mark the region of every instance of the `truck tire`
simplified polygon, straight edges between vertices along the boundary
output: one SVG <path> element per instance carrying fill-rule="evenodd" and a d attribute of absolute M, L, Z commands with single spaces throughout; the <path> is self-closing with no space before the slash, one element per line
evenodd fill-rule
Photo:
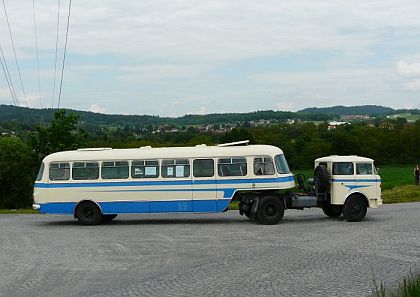
<path fill-rule="evenodd" d="M 322 207 L 323 212 L 329 217 L 333 217 L 332 218 L 341 216 L 341 215 L 343 212 L 343 207 L 340 205 L 338 205 L 324 204 Z"/>
<path fill-rule="evenodd" d="M 83 225 L 97 225 L 101 223 L 103 219 L 103 216 L 99 207 L 94 203 L 90 201 L 85 201 L 78 205 L 76 211 L 76 219 L 77 217 L 79 223 Z"/>
<path fill-rule="evenodd" d="M 327 168 L 323 165 L 319 165 L 315 168 L 314 173 L 314 178 L 315 186 L 319 194 L 320 193 L 325 193 L 329 184 L 328 173 Z"/>
<path fill-rule="evenodd" d="M 283 201 L 276 197 L 272 196 L 264 196 L 260 201 L 258 208 L 256 217 L 258 222 L 265 225 L 272 225 L 276 224 L 282 220 L 284 213 L 284 206 Z"/>
<path fill-rule="evenodd" d="M 347 198 L 343 207 L 343 214 L 345 219 L 350 222 L 357 222 L 362 220 L 365 216 L 367 212 L 367 202 L 364 198 L 359 195 L 351 195 L 351 196 Z"/>

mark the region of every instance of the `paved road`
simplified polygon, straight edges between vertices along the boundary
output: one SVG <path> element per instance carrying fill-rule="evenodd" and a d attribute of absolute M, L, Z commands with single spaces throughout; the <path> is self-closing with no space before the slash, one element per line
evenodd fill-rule
<path fill-rule="evenodd" d="M 45 215 L 0 215 L 0 296 L 213 296 L 364 296 L 369 295 L 373 277 L 372 271 L 377 279 L 393 284 L 410 270 L 420 268 L 420 203 L 386 205 L 376 210 L 369 209 L 367 218 L 361 223 L 349 223 L 339 219 L 329 219 L 318 209 L 299 211 L 287 210 L 283 223 L 273 226 L 257 225 L 242 217 L 235 210 L 220 214 L 192 215 L 126 215 L 107 225 L 85 227 L 77 225 L 70 217 Z"/>

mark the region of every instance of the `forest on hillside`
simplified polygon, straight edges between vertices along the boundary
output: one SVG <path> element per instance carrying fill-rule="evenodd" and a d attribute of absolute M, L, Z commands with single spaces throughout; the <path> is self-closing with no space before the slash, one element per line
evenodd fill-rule
<path fill-rule="evenodd" d="M 291 169 L 311 168 L 315 159 L 319 157 L 333 154 L 342 155 L 360 155 L 375 159 L 377 165 L 394 164 L 414 164 L 420 162 L 420 120 L 410 124 L 404 119 L 389 119 L 375 124 L 357 123 L 332 127 L 326 122 L 318 124 L 311 122 L 279 123 L 259 126 L 251 126 L 245 122 L 225 130 L 204 131 L 191 126 L 185 126 L 167 131 L 150 129 L 135 124 L 127 125 L 122 128 L 103 127 L 84 123 L 79 115 L 62 110 L 54 113 L 51 122 L 47 124 L 40 124 L 30 129 L 20 129 L 13 132 L 0 134 L 0 208 L 22 208 L 29 207 L 31 203 L 33 181 L 43 158 L 52 152 L 88 147 L 134 148 L 147 145 L 155 147 L 168 146 L 190 146 L 204 143 L 210 145 L 241 140 L 250 140 L 250 144 L 270 144 L 281 148 L 285 154 Z M 215 131 L 226 131 L 222 133 L 215 133 Z"/>

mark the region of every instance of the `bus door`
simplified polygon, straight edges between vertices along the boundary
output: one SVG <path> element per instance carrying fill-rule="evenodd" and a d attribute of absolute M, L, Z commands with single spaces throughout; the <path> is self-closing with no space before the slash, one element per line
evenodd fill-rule
<path fill-rule="evenodd" d="M 193 197 L 192 204 L 193 212 L 217 212 L 217 189 L 215 169 L 215 163 L 214 159 L 206 158 L 192 160 L 193 162 L 192 187 Z"/>
<path fill-rule="evenodd" d="M 162 179 L 160 184 L 155 187 L 156 193 L 160 193 L 150 203 L 150 208 L 151 212 L 192 212 L 192 189 L 190 164 L 190 160 L 186 159 L 166 159 L 162 160 L 161 171 Z"/>

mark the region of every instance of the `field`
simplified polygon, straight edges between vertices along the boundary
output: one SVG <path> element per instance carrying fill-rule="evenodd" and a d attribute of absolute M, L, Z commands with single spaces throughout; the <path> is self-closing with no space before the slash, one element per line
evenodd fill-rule
<path fill-rule="evenodd" d="M 384 166 L 378 168 L 382 181 L 382 190 L 388 190 L 393 188 L 397 186 L 410 185 L 414 185 L 414 178 L 413 174 L 414 166 Z M 313 177 L 313 169 L 302 169 L 300 170 L 292 170 L 294 174 L 303 173 L 307 177 Z"/>

